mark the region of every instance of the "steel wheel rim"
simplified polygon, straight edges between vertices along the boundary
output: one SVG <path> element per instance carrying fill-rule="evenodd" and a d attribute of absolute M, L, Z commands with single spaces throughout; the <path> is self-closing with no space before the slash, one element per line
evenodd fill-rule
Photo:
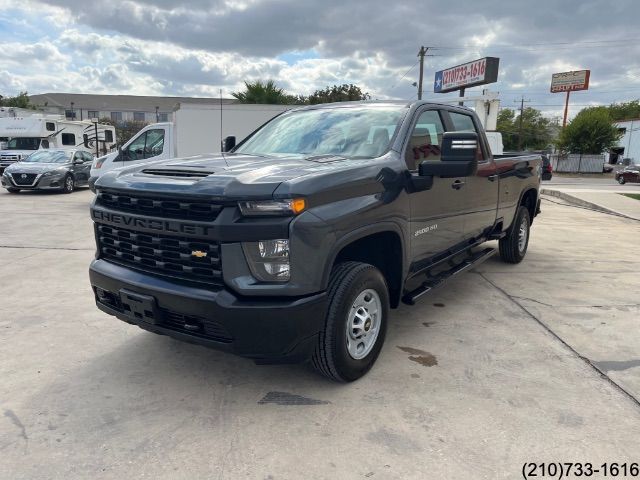
<path fill-rule="evenodd" d="M 366 289 L 359 294 L 354 301 L 347 315 L 346 330 L 346 338 L 347 350 L 350 356 L 354 359 L 359 360 L 367 356 L 372 350 L 378 337 L 380 329 L 382 311 L 382 307 L 379 295 L 374 289 Z"/>
<path fill-rule="evenodd" d="M 519 230 L 518 243 L 518 247 L 520 252 L 523 252 L 526 246 L 528 237 L 527 223 L 526 218 L 523 218 L 520 225 Z"/>

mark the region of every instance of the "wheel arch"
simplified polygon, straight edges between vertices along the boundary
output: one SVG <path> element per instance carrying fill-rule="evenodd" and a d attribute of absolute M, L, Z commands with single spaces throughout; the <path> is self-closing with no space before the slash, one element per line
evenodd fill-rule
<path fill-rule="evenodd" d="M 370 264 L 379 269 L 385 278 L 388 287 L 391 307 L 396 308 L 399 304 L 401 295 L 406 263 L 405 259 L 404 236 L 399 226 L 392 222 L 385 222 L 360 228 L 349 233 L 340 238 L 333 250 L 328 262 L 323 279 L 323 284 L 327 286 L 331 271 L 335 264 L 348 261 L 357 261 Z"/>

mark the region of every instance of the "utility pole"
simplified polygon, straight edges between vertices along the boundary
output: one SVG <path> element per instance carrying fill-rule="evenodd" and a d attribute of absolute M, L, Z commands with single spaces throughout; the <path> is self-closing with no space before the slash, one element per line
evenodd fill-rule
<path fill-rule="evenodd" d="M 421 100 L 422 98 L 423 89 L 424 59 L 428 50 L 429 49 L 422 46 L 421 47 L 418 53 L 418 57 L 420 58 L 419 74 L 418 91 L 418 100 Z"/>
<path fill-rule="evenodd" d="M 563 128 L 566 127 L 568 111 L 569 103 L 570 92 L 571 91 L 567 90 L 566 95 L 565 105 L 563 121 Z"/>
<path fill-rule="evenodd" d="M 522 151 L 522 134 L 523 120 L 524 102 L 528 103 L 532 100 L 525 100 L 523 95 L 521 98 L 520 107 L 519 125 L 518 142 L 518 151 Z"/>

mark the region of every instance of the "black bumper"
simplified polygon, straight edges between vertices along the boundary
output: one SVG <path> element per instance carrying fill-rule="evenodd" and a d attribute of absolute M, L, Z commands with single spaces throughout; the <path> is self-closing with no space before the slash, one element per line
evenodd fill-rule
<path fill-rule="evenodd" d="M 323 327 L 326 308 L 326 293 L 292 299 L 255 298 L 242 298 L 225 289 L 214 291 L 175 283 L 126 268 L 99 259 L 93 261 L 90 267 L 90 279 L 98 308 L 128 323 L 134 324 L 146 330 L 185 341 L 234 353 L 254 360 L 258 363 L 295 363 L 307 361 L 315 347 L 318 333 Z M 130 303 L 137 298 L 142 302 L 138 306 Z"/>

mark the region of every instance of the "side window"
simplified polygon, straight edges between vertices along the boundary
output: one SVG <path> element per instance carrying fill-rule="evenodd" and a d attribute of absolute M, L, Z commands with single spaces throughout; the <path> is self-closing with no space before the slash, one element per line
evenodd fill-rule
<path fill-rule="evenodd" d="M 75 139 L 75 135 L 70 133 L 62 133 L 61 135 L 62 145 L 64 145 L 75 146 L 76 142 Z"/>
<path fill-rule="evenodd" d="M 86 152 L 81 152 L 83 162 L 91 162 L 92 160 L 92 156 Z"/>
<path fill-rule="evenodd" d="M 49 141 L 45 139 L 44 138 L 41 142 L 41 147 L 44 149 L 49 149 Z"/>
<path fill-rule="evenodd" d="M 473 118 L 469 115 L 449 111 L 449 115 L 455 131 L 468 132 L 472 132 L 479 133 L 473 121 Z M 479 138 L 477 154 L 477 160 L 481 162 L 485 159 L 485 155 L 483 154 L 483 150 L 481 144 L 481 135 L 478 135 Z"/>
<path fill-rule="evenodd" d="M 78 151 L 74 153 L 73 160 L 74 162 L 79 160 L 80 161 L 84 162 L 84 159 L 82 155 L 82 152 Z"/>
<path fill-rule="evenodd" d="M 113 143 L 113 132 L 110 130 L 105 130 L 104 133 L 105 142 L 109 143 Z"/>
<path fill-rule="evenodd" d="M 49 131 L 55 131 L 55 123 L 53 122 L 46 122 L 46 130 Z"/>
<path fill-rule="evenodd" d="M 428 110 L 421 113 L 411 135 L 410 140 L 405 153 L 405 159 L 409 170 L 416 170 L 419 164 L 425 160 L 439 160 L 441 153 L 441 145 L 444 128 L 439 112 L 436 110 Z"/>
<path fill-rule="evenodd" d="M 128 160 L 137 160 L 155 157 L 163 152 L 164 136 L 164 129 L 154 129 L 146 131 L 132 142 L 127 149 Z"/>

